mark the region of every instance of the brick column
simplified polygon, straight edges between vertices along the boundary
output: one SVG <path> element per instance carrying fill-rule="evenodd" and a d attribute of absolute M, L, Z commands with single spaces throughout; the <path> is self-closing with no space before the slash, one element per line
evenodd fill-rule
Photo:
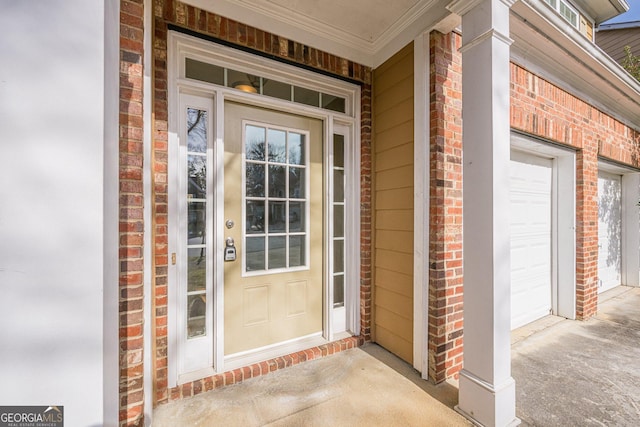
<path fill-rule="evenodd" d="M 434 30 L 430 35 L 430 130 L 430 167 L 429 310 L 429 378 L 437 384 L 455 375 L 462 369 L 463 334 L 462 214 L 462 78 L 460 46 L 462 37 L 455 33 L 443 34 Z"/>
<path fill-rule="evenodd" d="M 372 306 L 372 263 L 371 259 L 372 247 L 372 205 L 371 201 L 372 185 L 372 155 L 371 138 L 372 130 L 371 124 L 372 116 L 372 94 L 371 85 L 367 83 L 363 85 L 361 92 L 361 140 L 360 153 L 361 168 L 360 187 L 361 191 L 360 210 L 360 246 L 361 250 L 360 267 L 360 317 L 361 327 L 360 334 L 366 342 L 371 340 Z"/>
<path fill-rule="evenodd" d="M 120 118 L 119 122 L 120 150 L 120 212 L 119 216 L 120 226 L 120 272 L 119 276 L 120 300 L 120 426 L 144 426 L 143 357 L 143 200 L 143 127 L 142 106 L 143 84 L 143 0 L 122 0 L 120 12 Z"/>
<path fill-rule="evenodd" d="M 576 318 L 584 321 L 596 314 L 598 298 L 598 156 L 597 141 L 585 138 L 582 150 L 578 151 L 576 159 L 576 199 L 576 210 L 577 214 L 576 223 Z"/>

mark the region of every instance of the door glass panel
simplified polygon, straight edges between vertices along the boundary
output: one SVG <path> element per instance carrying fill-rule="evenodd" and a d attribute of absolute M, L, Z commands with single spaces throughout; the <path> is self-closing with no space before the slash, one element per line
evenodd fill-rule
<path fill-rule="evenodd" d="M 344 135 L 334 135 L 334 150 L 333 154 L 334 162 L 334 167 L 340 168 L 344 168 Z"/>
<path fill-rule="evenodd" d="M 292 85 L 284 83 L 269 79 L 263 79 L 263 94 L 269 96 L 281 99 L 291 101 L 292 92 L 291 94 Z"/>
<path fill-rule="evenodd" d="M 345 203 L 344 178 L 345 172 L 344 135 L 334 134 L 333 141 L 333 176 L 334 180 L 333 185 L 333 264 L 333 307 L 344 307 L 344 296 L 345 256 L 344 252 L 345 248 Z"/>
<path fill-rule="evenodd" d="M 188 283 L 187 292 L 202 291 L 206 289 L 206 249 L 204 246 L 199 248 L 188 248 L 188 261 L 187 265 Z"/>
<path fill-rule="evenodd" d="M 285 174 L 286 170 L 286 166 L 269 166 L 269 196 L 276 198 L 285 198 L 286 190 L 286 176 Z"/>
<path fill-rule="evenodd" d="M 286 237 L 269 237 L 269 269 L 278 269 L 286 267 Z"/>
<path fill-rule="evenodd" d="M 334 207 L 334 237 L 344 237 L 344 206 L 335 204 Z"/>
<path fill-rule="evenodd" d="M 334 201 L 338 202 L 344 200 L 344 169 L 334 168 Z"/>
<path fill-rule="evenodd" d="M 306 265 L 305 257 L 306 251 L 305 240 L 305 236 L 300 235 L 298 236 L 291 236 L 289 239 L 289 266 L 291 267 L 302 266 Z"/>
<path fill-rule="evenodd" d="M 305 203 L 301 202 L 289 202 L 289 232 L 304 232 L 306 227 L 305 226 Z"/>
<path fill-rule="evenodd" d="M 206 218 L 206 208 L 205 210 L 206 203 L 202 202 L 188 202 L 188 237 L 187 241 L 189 245 L 196 244 L 202 244 L 205 238 Z"/>
<path fill-rule="evenodd" d="M 247 237 L 246 242 L 245 250 L 246 254 L 246 267 L 247 271 L 259 271 L 265 269 L 265 237 Z"/>
<path fill-rule="evenodd" d="M 230 69 L 227 69 L 227 86 L 230 87 L 247 92 L 254 93 L 258 93 L 260 86 L 260 77 L 250 74 Z"/>
<path fill-rule="evenodd" d="M 289 135 L 289 154 L 288 163 L 295 165 L 303 165 L 306 163 L 304 145 L 304 135 L 298 133 L 290 132 Z"/>
<path fill-rule="evenodd" d="M 249 197 L 264 197 L 265 193 L 265 164 L 247 163 L 246 168 L 246 195 Z"/>
<path fill-rule="evenodd" d="M 338 272 L 342 272 L 344 269 L 344 240 L 334 240 L 334 271 Z"/>
<path fill-rule="evenodd" d="M 289 197 L 291 198 L 300 199 L 305 198 L 305 190 L 306 186 L 305 171 L 307 169 L 296 167 L 289 167 Z"/>
<path fill-rule="evenodd" d="M 268 145 L 268 157 L 270 162 L 277 163 L 286 163 L 286 131 L 270 129 L 269 128 L 267 137 Z"/>
<path fill-rule="evenodd" d="M 206 165 L 206 155 L 187 155 L 187 166 L 188 196 L 189 198 L 204 199 L 206 198 L 206 180 L 207 176 Z"/>
<path fill-rule="evenodd" d="M 265 218 L 264 201 L 246 201 L 246 230 L 247 234 L 260 234 L 264 233 L 264 222 Z"/>
<path fill-rule="evenodd" d="M 335 274 L 334 277 L 334 293 L 333 297 L 334 302 L 333 307 L 340 307 L 344 305 L 344 274 Z"/>
<path fill-rule="evenodd" d="M 275 202 L 269 202 L 269 232 L 286 232 L 286 202 L 282 201 L 277 201 Z"/>
<path fill-rule="evenodd" d="M 316 91 L 296 86 L 294 88 L 294 102 L 295 102 L 312 106 L 319 107 L 320 93 Z"/>
<path fill-rule="evenodd" d="M 207 154 L 209 137 L 207 128 L 208 120 L 208 112 L 204 110 L 186 107 L 186 143 L 187 147 L 186 164 L 186 213 L 187 221 L 186 254 L 187 330 L 187 339 L 207 335 L 206 303 L 207 281 L 207 247 L 206 236 L 207 214 Z"/>
<path fill-rule="evenodd" d="M 190 58 L 185 58 L 185 77 L 207 82 L 221 85 L 224 84 L 224 68 L 211 64 L 201 62 Z"/>
<path fill-rule="evenodd" d="M 187 320 L 188 338 L 193 338 L 205 335 L 206 333 L 206 294 L 197 294 L 188 296 L 188 316 Z"/>
<path fill-rule="evenodd" d="M 265 150 L 266 130 L 264 127 L 260 127 L 248 125 L 246 128 L 245 142 L 246 156 L 247 160 L 265 161 Z"/>
<path fill-rule="evenodd" d="M 322 96 L 322 108 L 344 113 L 346 111 L 345 98 L 340 97 L 327 94 L 323 93 Z"/>
<path fill-rule="evenodd" d="M 260 144 L 255 142 L 266 136 L 268 144 L 265 153 L 247 153 L 245 163 L 246 175 L 244 193 L 246 201 L 245 231 L 246 245 L 251 245 L 251 252 L 247 246 L 245 265 L 247 271 L 271 270 L 305 266 L 306 254 L 305 236 L 308 231 L 306 222 L 307 212 L 306 195 L 307 191 L 306 148 L 307 135 L 298 131 L 272 128 L 266 125 L 245 124 L 245 149 L 256 151 Z M 259 247 L 252 237 L 257 235 L 265 236 Z M 265 170 L 267 174 L 266 185 L 262 186 Z M 296 233 L 296 238 L 290 238 L 289 233 Z M 295 244 L 296 248 L 290 248 L 290 244 Z"/>
<path fill-rule="evenodd" d="M 207 148 L 207 134 L 206 130 L 207 116 L 207 112 L 199 109 L 187 108 L 187 150 L 190 152 L 205 153 Z"/>

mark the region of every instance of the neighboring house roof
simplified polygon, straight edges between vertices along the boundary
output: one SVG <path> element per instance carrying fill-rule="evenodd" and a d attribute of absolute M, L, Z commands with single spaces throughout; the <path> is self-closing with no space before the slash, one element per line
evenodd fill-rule
<path fill-rule="evenodd" d="M 617 29 L 632 28 L 636 28 L 640 27 L 640 0 L 627 0 L 630 7 L 628 11 L 602 23 L 598 27 L 598 31 L 603 31 Z"/>
<path fill-rule="evenodd" d="M 607 21 L 598 26 L 595 37 L 597 45 L 616 61 L 621 63 L 626 55 L 624 51 L 625 46 L 629 46 L 634 55 L 640 55 L 640 0 L 628 0 L 630 7 L 629 11 Z"/>

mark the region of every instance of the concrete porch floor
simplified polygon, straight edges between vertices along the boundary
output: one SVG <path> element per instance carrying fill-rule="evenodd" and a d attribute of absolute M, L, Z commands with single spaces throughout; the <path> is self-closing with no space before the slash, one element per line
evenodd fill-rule
<path fill-rule="evenodd" d="M 467 426 L 471 424 L 452 409 L 458 401 L 456 384 L 446 383 L 435 386 L 421 379 L 413 368 L 374 343 L 362 347 L 298 365 L 238 384 L 160 406 L 154 411 L 153 426 L 343 426 Z M 512 374 L 516 381 L 517 415 L 525 426 L 640 426 L 640 288 L 619 287 L 600 296 L 599 315 L 586 322 L 574 321 L 548 316 L 512 333 Z"/>

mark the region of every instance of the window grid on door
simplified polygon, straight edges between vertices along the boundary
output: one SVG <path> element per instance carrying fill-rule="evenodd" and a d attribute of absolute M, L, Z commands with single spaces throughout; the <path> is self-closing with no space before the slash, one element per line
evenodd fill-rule
<path fill-rule="evenodd" d="M 300 131 L 253 123 L 244 125 L 244 136 L 245 170 L 244 179 L 245 239 L 244 250 L 245 272 L 279 271 L 307 266 L 308 206 L 307 147 L 308 133 Z"/>

